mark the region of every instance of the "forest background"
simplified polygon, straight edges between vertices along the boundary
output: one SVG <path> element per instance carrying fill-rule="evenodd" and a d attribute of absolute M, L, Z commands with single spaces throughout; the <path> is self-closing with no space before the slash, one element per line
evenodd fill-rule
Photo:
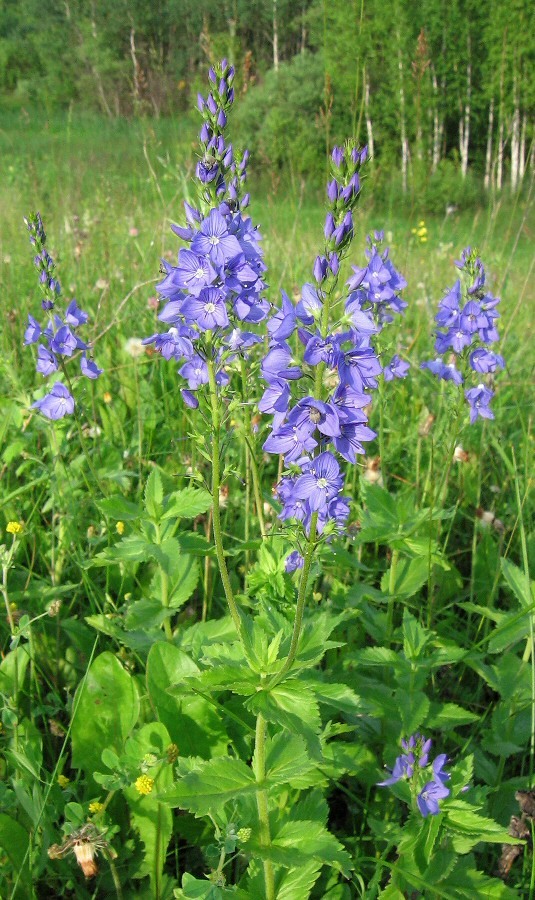
<path fill-rule="evenodd" d="M 487 191 L 521 188 L 534 161 L 533 136 L 535 24 L 532 5 L 524 0 L 504 0 L 482 3 L 471 0 L 380 0 L 184 0 L 90 0 L 2 0 L 0 7 L 0 108 L 5 132 L 21 125 L 51 131 L 67 112 L 71 122 L 86 113 L 113 121 L 125 117 L 165 118 L 180 116 L 185 131 L 190 130 L 187 121 L 207 63 L 226 56 L 237 65 L 239 101 L 233 123 L 234 142 L 252 150 L 252 172 L 264 176 L 272 189 L 286 180 L 306 177 L 308 185 L 323 183 L 327 148 L 351 134 L 370 146 L 377 197 L 390 192 L 416 195 L 433 212 L 479 204 Z"/>

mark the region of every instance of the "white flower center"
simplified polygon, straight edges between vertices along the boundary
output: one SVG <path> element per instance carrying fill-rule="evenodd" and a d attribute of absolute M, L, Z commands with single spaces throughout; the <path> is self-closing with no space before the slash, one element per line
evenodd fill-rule
<path fill-rule="evenodd" d="M 328 486 L 328 482 L 326 478 L 322 477 L 320 478 L 319 478 L 317 482 L 317 486 L 322 489 L 326 489 Z"/>
<path fill-rule="evenodd" d="M 209 237 L 209 243 L 210 243 L 214 246 L 215 246 L 219 243 L 219 239 L 217 236 L 213 235 Z"/>
<path fill-rule="evenodd" d="M 215 312 L 216 308 L 215 304 L 213 302 L 209 302 L 204 305 L 205 312 L 211 314 Z"/>

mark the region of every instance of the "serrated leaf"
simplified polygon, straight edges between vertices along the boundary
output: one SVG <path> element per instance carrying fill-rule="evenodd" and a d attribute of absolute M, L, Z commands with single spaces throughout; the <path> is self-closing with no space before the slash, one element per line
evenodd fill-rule
<path fill-rule="evenodd" d="M 309 772 L 315 766 L 307 755 L 305 741 L 296 735 L 289 736 L 283 733 L 278 733 L 269 744 L 266 760 L 266 780 L 272 785 L 291 784 L 293 778 L 301 777 Z"/>
<path fill-rule="evenodd" d="M 187 488 L 174 492 L 169 498 L 165 511 L 161 517 L 162 521 L 169 518 L 195 518 L 199 515 L 205 513 L 212 505 L 212 497 L 206 490 L 192 487 Z"/>
<path fill-rule="evenodd" d="M 187 809 L 197 815 L 217 814 L 228 801 L 235 801 L 239 796 L 255 794 L 259 787 L 251 770 L 242 760 L 229 757 L 219 757 L 207 761 L 186 775 L 170 789 L 157 795 L 159 800 L 173 808 Z"/>
<path fill-rule="evenodd" d="M 155 520 L 159 520 L 163 511 L 163 486 L 160 473 L 157 469 L 153 469 L 150 474 L 145 486 L 144 497 L 145 507 L 149 516 Z"/>
<path fill-rule="evenodd" d="M 413 734 L 421 727 L 426 720 L 430 705 L 429 699 L 422 691 L 413 691 L 408 698 L 404 692 L 397 692 L 403 727 L 404 734 Z"/>
<path fill-rule="evenodd" d="M 321 870 L 322 864 L 315 860 L 313 860 L 301 866 L 297 869 L 292 869 L 284 871 L 278 885 L 276 896 L 278 900 L 307 900 L 319 876 Z"/>
<path fill-rule="evenodd" d="M 407 660 L 415 660 L 420 656 L 423 650 L 433 636 L 423 628 L 416 619 L 406 608 L 403 613 L 403 625 L 402 623 L 404 653 Z"/>
<path fill-rule="evenodd" d="M 441 729 L 445 730 L 474 722 L 479 721 L 480 716 L 467 710 L 455 703 L 432 703 L 430 709 L 426 722 L 426 726 L 430 728 Z"/>
<path fill-rule="evenodd" d="M 139 505 L 127 500 L 119 495 L 99 501 L 98 505 L 102 512 L 109 518 L 118 521 L 134 521 L 140 519 L 143 515 L 143 511 Z"/>
<path fill-rule="evenodd" d="M 454 847 L 458 848 L 460 852 L 469 852 L 465 849 L 460 850 L 470 843 L 469 849 L 480 841 L 505 844 L 523 844 L 524 842 L 511 836 L 500 824 L 489 818 L 480 815 L 464 802 L 458 799 L 449 802 L 444 808 L 445 819 L 449 828 L 453 833 Z M 464 838 L 469 838 L 470 840 L 463 843 Z M 457 837 L 461 840 L 456 842 Z"/>
<path fill-rule="evenodd" d="M 306 864 L 313 859 L 328 865 L 342 873 L 345 877 L 349 877 L 352 870 L 351 858 L 337 839 L 321 824 L 312 820 L 291 820 L 284 823 L 273 838 L 269 848 L 262 847 L 254 842 L 254 849 L 256 854 L 286 868 L 298 868 Z"/>
<path fill-rule="evenodd" d="M 533 611 L 533 607 L 535 599 L 533 582 L 530 582 L 522 570 L 506 558 L 501 558 L 500 562 L 502 573 L 508 585 L 523 609 Z"/>
<path fill-rule="evenodd" d="M 275 686 L 268 691 L 259 691 L 247 702 L 247 706 L 257 714 L 262 713 L 267 720 L 288 729 L 293 734 L 304 737 L 309 753 L 315 758 L 319 758 L 321 754 L 321 748 L 318 736 L 321 729 L 321 722 L 317 700 L 310 696 L 305 686 L 297 681 L 287 681 Z"/>
<path fill-rule="evenodd" d="M 344 684 L 326 682 L 326 681 L 307 679 L 299 679 L 301 683 L 307 686 L 314 694 L 319 703 L 330 706 L 340 712 L 349 715 L 361 715 L 363 711 L 363 706 L 361 701 L 357 694 L 348 686 Z"/>

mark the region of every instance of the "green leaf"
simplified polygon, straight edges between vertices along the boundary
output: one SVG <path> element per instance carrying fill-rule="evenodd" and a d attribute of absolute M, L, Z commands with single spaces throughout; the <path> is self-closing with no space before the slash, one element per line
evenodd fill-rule
<path fill-rule="evenodd" d="M 123 790 L 130 808 L 132 825 L 139 835 L 144 848 L 142 862 L 134 874 L 137 879 L 149 875 L 153 896 L 159 896 L 162 877 L 168 846 L 172 835 L 172 814 L 168 806 L 157 800 L 153 794 L 141 796 L 133 785 Z M 159 722 L 144 725 L 133 737 L 127 740 L 125 750 L 127 754 L 140 760 L 148 753 L 153 753 L 160 758 L 166 758 L 166 750 L 171 742 L 166 728 Z M 147 774 L 155 780 L 155 785 L 158 791 L 171 789 L 173 782 L 173 767 L 166 761 L 149 769 Z"/>
<path fill-rule="evenodd" d="M 407 660 L 416 660 L 421 655 L 423 650 L 431 639 L 432 635 L 423 628 L 406 608 L 403 613 L 403 626 L 402 624 L 404 653 Z"/>
<path fill-rule="evenodd" d="M 25 674 L 30 658 L 27 644 L 20 644 L 14 649 L 7 653 L 0 665 L 0 694 L 4 694 L 7 698 L 15 695 L 15 685 L 17 685 L 19 692 L 22 688 Z"/>
<path fill-rule="evenodd" d="M 503 844 L 523 844 L 524 842 L 512 837 L 500 824 L 489 818 L 480 815 L 476 812 L 464 801 L 457 799 L 444 805 L 444 812 L 445 822 L 452 835 L 452 844 L 455 851 L 465 855 L 480 841 Z"/>
<path fill-rule="evenodd" d="M 203 535 L 195 532 L 189 533 L 180 533 L 175 536 L 179 544 L 181 552 L 185 554 L 189 554 L 197 556 L 215 555 L 215 549 L 206 539 Z"/>
<path fill-rule="evenodd" d="M 142 518 L 144 512 L 139 505 L 127 500 L 120 495 L 101 500 L 98 504 L 99 509 L 110 519 L 120 521 L 135 521 Z"/>
<path fill-rule="evenodd" d="M 20 874 L 19 887 L 16 894 L 11 893 L 11 897 L 15 898 L 27 896 L 26 891 L 29 887 L 30 877 L 30 869 L 29 864 L 30 856 L 28 852 L 30 837 L 25 828 L 17 821 L 5 813 L 0 813 L 0 846 L 9 859 L 13 868 L 12 872 L 15 877 Z"/>
<path fill-rule="evenodd" d="M 344 713 L 348 715 L 361 715 L 363 712 L 363 706 L 359 697 L 351 688 L 344 684 L 326 682 L 319 679 L 316 680 L 310 679 L 299 679 L 299 681 L 313 692 L 319 703 L 332 707 L 340 713 Z"/>
<path fill-rule="evenodd" d="M 535 594 L 533 582 L 530 582 L 522 570 L 506 558 L 501 558 L 500 562 L 502 573 L 507 583 L 524 610 L 533 610 L 535 599 Z"/>
<path fill-rule="evenodd" d="M 284 871 L 278 885 L 276 895 L 278 900 L 307 900 L 319 876 L 321 870 L 322 864 L 315 859 L 295 869 L 292 869 Z"/>
<path fill-rule="evenodd" d="M 279 785 L 287 783 L 291 784 L 293 779 L 301 778 L 313 769 L 314 765 L 307 754 L 305 742 L 302 738 L 295 735 L 290 735 L 280 732 L 270 741 L 266 759 L 266 779 L 270 785 Z"/>
<path fill-rule="evenodd" d="M 429 699 L 423 692 L 419 691 L 411 692 L 410 696 L 406 696 L 406 690 L 402 689 L 397 693 L 403 726 L 403 730 L 405 734 L 413 734 L 421 727 L 426 720 L 430 705 Z"/>
<path fill-rule="evenodd" d="M 287 681 L 275 686 L 268 691 L 260 691 L 247 702 L 247 706 L 257 714 L 261 713 L 269 721 L 288 729 L 293 734 L 304 737 L 309 753 L 316 759 L 321 756 L 321 749 L 318 736 L 321 729 L 321 722 L 317 700 L 310 695 L 305 685 L 297 681 Z"/>
<path fill-rule="evenodd" d="M 72 764 L 74 768 L 82 768 L 89 777 L 100 765 L 102 751 L 106 748 L 110 748 L 122 755 L 125 740 L 132 730 L 138 718 L 140 705 L 134 680 L 123 668 L 115 656 L 109 652 L 105 652 L 96 658 L 89 669 L 86 677 L 77 690 L 74 701 L 74 717 L 71 730 L 72 750 Z"/>
<path fill-rule="evenodd" d="M 383 575 L 381 581 L 381 590 L 386 593 L 391 593 L 399 600 L 407 599 L 417 593 L 428 580 L 429 574 L 429 567 L 427 558 L 422 557 L 418 557 L 413 559 L 403 558 L 398 560 L 394 572 L 394 585 L 391 589 L 391 569 L 386 570 Z"/>
<path fill-rule="evenodd" d="M 264 859 L 269 859 L 276 864 L 288 868 L 299 868 L 312 860 L 326 864 L 341 872 L 345 877 L 349 877 L 352 870 L 351 858 L 337 839 L 320 823 L 310 820 L 292 820 L 284 823 L 275 835 L 269 848 L 263 847 L 251 840 L 256 855 Z"/>
<path fill-rule="evenodd" d="M 159 521 L 163 512 L 163 486 L 160 473 L 157 469 L 153 469 L 150 474 L 145 487 L 144 498 L 145 507 L 149 516 L 153 519 Z"/>
<path fill-rule="evenodd" d="M 212 505 L 212 496 L 206 490 L 192 487 L 188 487 L 170 495 L 165 511 L 161 517 L 162 521 L 169 518 L 194 518 L 201 514 L 205 513 Z"/>
<path fill-rule="evenodd" d="M 251 769 L 241 760 L 229 757 L 218 757 L 202 763 L 183 777 L 170 789 L 158 795 L 160 800 L 173 808 L 187 809 L 197 815 L 216 815 L 228 801 L 235 801 L 239 796 L 255 794 L 258 786 Z"/>
<path fill-rule="evenodd" d="M 200 673 L 199 667 L 184 651 L 167 642 L 158 642 L 152 646 L 148 656 L 146 674 L 148 692 L 150 701 L 160 720 L 167 728 L 173 742 L 177 744 L 182 755 L 193 755 L 205 758 L 224 753 L 227 746 L 228 738 L 219 717 L 212 704 L 202 697 L 192 694 L 186 680 L 191 676 L 197 677 Z M 180 686 L 184 686 L 184 690 L 180 692 Z"/>
<path fill-rule="evenodd" d="M 426 727 L 446 730 L 474 722 L 479 721 L 480 716 L 465 709 L 455 703 L 431 703 L 429 714 L 426 721 Z"/>

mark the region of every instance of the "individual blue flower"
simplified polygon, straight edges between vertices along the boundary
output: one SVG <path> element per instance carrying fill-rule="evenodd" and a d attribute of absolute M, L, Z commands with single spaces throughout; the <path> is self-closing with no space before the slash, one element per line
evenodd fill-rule
<path fill-rule="evenodd" d="M 296 498 L 307 500 L 313 513 L 320 510 L 337 495 L 342 488 L 344 479 L 340 472 L 340 467 L 334 455 L 327 450 L 317 456 L 303 467 L 303 474 L 297 478 L 294 488 Z"/>
<path fill-rule="evenodd" d="M 304 563 L 304 559 L 302 555 L 297 551 L 292 551 L 289 555 L 286 560 L 285 567 L 285 572 L 290 573 L 303 568 Z"/>
<path fill-rule="evenodd" d="M 97 379 L 104 371 L 95 362 L 95 361 L 87 357 L 86 353 L 83 353 L 80 362 L 80 367 L 82 375 L 93 380 Z"/>
<path fill-rule="evenodd" d="M 472 424 L 480 417 L 488 419 L 494 419 L 494 415 L 490 409 L 489 405 L 494 393 L 482 384 L 477 385 L 479 386 L 465 390 L 465 396 L 470 406 L 470 423 Z"/>
<path fill-rule="evenodd" d="M 201 290 L 198 296 L 189 296 L 182 305 L 182 312 L 188 324 L 194 324 L 202 331 L 212 331 L 218 328 L 224 328 L 229 324 L 229 320 L 224 295 L 218 288 L 209 287 Z"/>
<path fill-rule="evenodd" d="M 29 345 L 37 342 L 41 335 L 41 327 L 38 321 L 32 316 L 28 314 L 28 325 L 25 331 L 24 338 L 24 344 Z"/>
<path fill-rule="evenodd" d="M 49 375 L 58 370 L 58 363 L 54 353 L 41 344 L 38 347 L 38 357 L 36 366 L 36 370 L 45 376 Z"/>
<path fill-rule="evenodd" d="M 423 817 L 427 817 L 429 814 L 436 815 L 440 813 L 439 801 L 448 796 L 450 792 L 441 781 L 430 781 L 421 790 L 417 797 L 417 805 Z"/>
<path fill-rule="evenodd" d="M 75 405 L 74 399 L 66 387 L 60 382 L 56 382 L 53 386 L 51 391 L 41 399 L 33 403 L 32 408 L 38 409 L 47 418 L 51 420 L 57 420 L 65 416 L 73 413 Z"/>
<path fill-rule="evenodd" d="M 208 257 L 215 266 L 223 266 L 226 261 L 241 252 L 241 247 L 235 236 L 230 234 L 225 219 L 218 210 L 212 209 L 207 218 L 201 222 L 200 229 L 193 239 L 191 246 L 192 252 Z"/>
<path fill-rule="evenodd" d="M 383 374 L 385 381 L 389 382 L 396 378 L 405 378 L 407 375 L 410 368 L 410 364 L 402 359 L 396 354 L 395 354 L 387 365 L 383 369 Z"/>

